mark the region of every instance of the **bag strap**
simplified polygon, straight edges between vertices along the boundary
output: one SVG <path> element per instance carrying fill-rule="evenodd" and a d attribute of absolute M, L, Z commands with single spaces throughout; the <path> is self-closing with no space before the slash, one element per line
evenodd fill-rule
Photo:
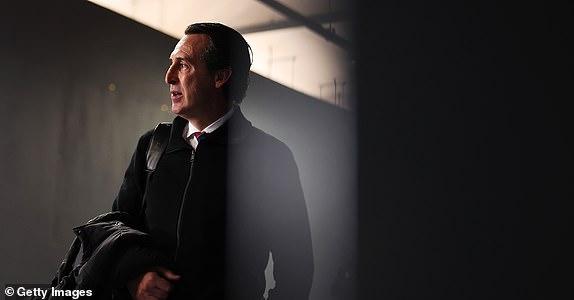
<path fill-rule="evenodd" d="M 146 217 L 144 215 L 145 209 L 145 202 L 147 191 L 147 187 L 149 183 L 151 176 L 155 170 L 160 159 L 169 141 L 172 122 L 160 122 L 154 129 L 146 153 L 146 171 L 147 175 L 146 180 L 146 185 L 143 196 L 141 202 L 139 214 L 140 220 L 142 220 Z"/>
<path fill-rule="evenodd" d="M 146 154 L 146 171 L 149 173 L 153 173 L 155 170 L 160 158 L 164 151 L 167 146 L 169 140 L 171 129 L 172 122 L 160 122 L 155 128 L 152 135 Z"/>

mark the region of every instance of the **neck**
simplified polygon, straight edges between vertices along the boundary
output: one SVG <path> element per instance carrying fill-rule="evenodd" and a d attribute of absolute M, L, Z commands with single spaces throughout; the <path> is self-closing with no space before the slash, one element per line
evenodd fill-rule
<path fill-rule="evenodd" d="M 214 122 L 225 115 L 231 108 L 230 104 L 226 103 L 226 105 L 221 105 L 213 107 L 210 109 L 201 113 L 196 116 L 188 118 L 184 116 L 181 116 L 186 119 L 196 128 L 201 131 Z"/>

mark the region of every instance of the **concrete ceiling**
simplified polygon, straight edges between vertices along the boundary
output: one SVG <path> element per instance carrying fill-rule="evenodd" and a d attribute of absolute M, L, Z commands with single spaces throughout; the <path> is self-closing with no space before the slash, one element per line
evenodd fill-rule
<path fill-rule="evenodd" d="M 354 86 L 352 74 L 353 61 L 349 47 L 352 43 L 349 0 L 259 0 L 95 0 L 91 1 L 179 39 L 187 25 L 197 22 L 221 22 L 242 32 L 253 50 L 254 56 L 252 71 L 305 94 L 338 106 L 348 108 L 351 104 L 351 97 Z"/>

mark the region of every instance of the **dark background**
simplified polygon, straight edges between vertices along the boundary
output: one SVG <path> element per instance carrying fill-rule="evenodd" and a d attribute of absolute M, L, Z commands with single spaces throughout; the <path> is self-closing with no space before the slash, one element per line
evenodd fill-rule
<path fill-rule="evenodd" d="M 359 163 L 359 299 L 574 299 L 572 247 L 573 228 L 572 157 L 572 111 L 574 68 L 572 4 L 547 1 L 528 2 L 488 1 L 358 1 L 357 6 L 357 56 Z"/>

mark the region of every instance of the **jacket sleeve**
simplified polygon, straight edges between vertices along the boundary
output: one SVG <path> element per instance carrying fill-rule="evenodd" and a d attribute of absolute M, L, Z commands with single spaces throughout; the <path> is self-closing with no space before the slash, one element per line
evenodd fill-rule
<path fill-rule="evenodd" d="M 146 161 L 146 153 L 150 139 L 151 139 L 152 131 L 148 131 L 147 133 L 140 137 L 136 148 L 132 156 L 128 167 L 125 173 L 122 184 L 112 206 L 112 211 L 121 211 L 126 212 L 135 217 L 139 217 L 142 202 L 144 194 L 147 177 L 147 174 L 145 169 Z"/>
<path fill-rule="evenodd" d="M 274 265 L 275 288 L 270 290 L 268 300 L 297 299 L 309 299 L 309 295 L 312 284 L 314 269 L 311 235 L 307 208 L 302 189 L 296 164 L 291 151 L 284 145 L 276 150 L 273 166 L 268 177 L 268 184 L 270 195 L 274 201 L 271 209 L 273 220 L 273 235 L 271 249 Z"/>

